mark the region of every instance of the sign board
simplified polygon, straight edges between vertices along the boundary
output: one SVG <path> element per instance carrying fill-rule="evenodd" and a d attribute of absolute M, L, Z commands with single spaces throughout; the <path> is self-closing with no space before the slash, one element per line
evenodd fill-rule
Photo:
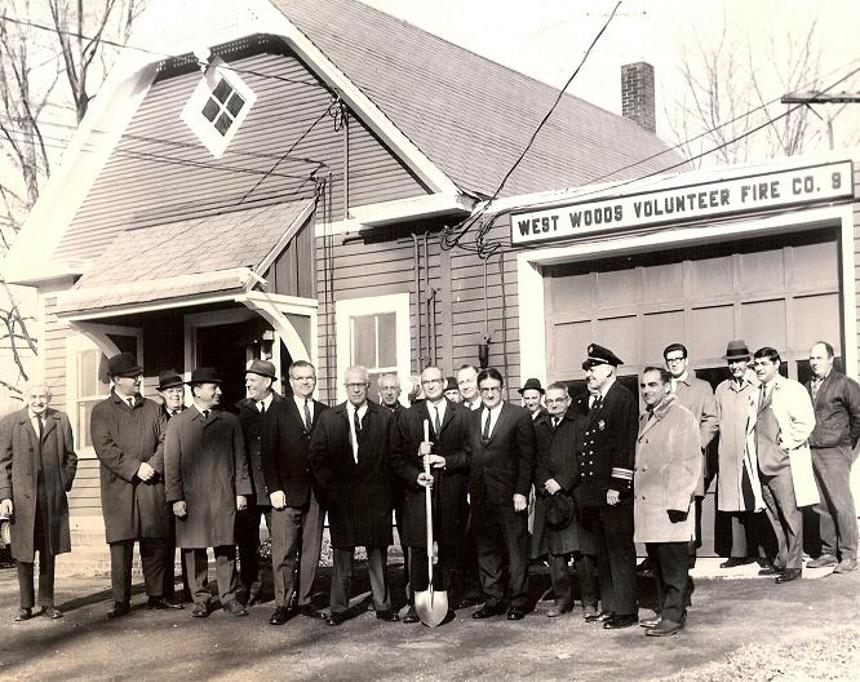
<path fill-rule="evenodd" d="M 511 240 L 513 244 L 524 244 L 575 237 L 589 233 L 695 220 L 702 218 L 752 212 L 853 196 L 852 162 L 846 161 L 685 186 L 670 189 L 638 193 L 609 199 L 568 204 L 554 208 L 511 214 Z"/>

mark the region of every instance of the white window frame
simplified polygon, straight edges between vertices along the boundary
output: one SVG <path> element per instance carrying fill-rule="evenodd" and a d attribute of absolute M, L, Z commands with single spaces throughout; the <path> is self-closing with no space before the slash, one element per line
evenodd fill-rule
<path fill-rule="evenodd" d="M 408 391 L 407 380 L 411 372 L 410 297 L 409 293 L 387 295 L 336 301 L 335 308 L 337 362 L 337 399 L 339 403 L 346 399 L 346 391 L 342 381 L 345 370 L 351 365 L 353 342 L 351 318 L 362 316 L 390 313 L 395 313 L 395 344 L 397 360 L 395 371 L 401 379 L 401 383 Z"/>
<path fill-rule="evenodd" d="M 93 351 L 110 356 L 112 351 L 119 350 L 109 348 L 107 344 L 113 345 L 106 336 L 110 334 L 135 337 L 137 342 L 136 356 L 139 365 L 143 365 L 143 332 L 141 328 L 120 326 L 87 324 L 87 332 L 93 336 L 82 333 L 71 332 L 66 341 L 66 412 L 73 426 L 76 448 L 79 459 L 95 459 L 96 455 L 93 446 L 83 446 L 84 438 L 78 427 L 79 404 L 84 398 L 78 395 L 78 355 L 83 352 Z M 93 340 L 93 337 L 101 339 L 101 345 Z M 92 399 L 98 396 L 87 396 Z M 109 393 L 101 397 L 106 398 Z"/>
<path fill-rule="evenodd" d="M 197 84 L 191 96 L 185 105 L 180 115 L 181 120 L 189 127 L 199 140 L 216 159 L 221 157 L 245 120 L 257 99 L 256 95 L 235 71 L 231 70 L 221 58 L 216 57 L 211 62 Z M 214 127 L 214 121 L 210 122 L 202 113 L 203 108 L 209 99 L 214 88 L 222 78 L 245 100 L 245 104 L 234 118 L 233 123 L 223 136 Z"/>

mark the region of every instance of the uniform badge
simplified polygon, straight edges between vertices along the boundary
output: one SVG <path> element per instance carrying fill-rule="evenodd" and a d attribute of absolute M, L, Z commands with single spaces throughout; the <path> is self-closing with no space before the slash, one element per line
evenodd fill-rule
<path fill-rule="evenodd" d="M 599 430 L 601 431 L 605 430 L 605 422 L 602 418 L 600 421 L 599 419 L 598 426 Z"/>

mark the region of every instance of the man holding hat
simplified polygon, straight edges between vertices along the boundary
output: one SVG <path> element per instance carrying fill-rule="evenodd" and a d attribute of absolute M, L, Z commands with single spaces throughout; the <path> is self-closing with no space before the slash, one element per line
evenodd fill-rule
<path fill-rule="evenodd" d="M 271 504 L 272 571 L 275 594 L 275 611 L 270 618 L 270 624 L 280 625 L 286 622 L 292 597 L 296 593 L 297 613 L 312 618 L 324 618 L 312 603 L 313 588 L 321 552 L 324 514 L 310 469 L 309 449 L 311 434 L 327 406 L 313 399 L 316 382 L 315 368 L 309 361 L 297 360 L 289 366 L 289 378 L 293 397 L 277 400 L 268 419 L 262 453 L 266 483 Z M 298 578 L 293 578 L 298 565 Z"/>
<path fill-rule="evenodd" d="M 264 517 L 271 535 L 271 506 L 264 473 L 263 454 L 264 431 L 271 418 L 270 411 L 284 399 L 273 390 L 273 382 L 277 380 L 276 369 L 273 363 L 260 359 L 252 359 L 246 367 L 245 382 L 247 397 L 237 403 L 238 415 L 244 439 L 244 445 L 248 460 L 249 475 L 253 490 L 246 509 L 237 514 L 236 535 L 239 557 L 241 586 L 239 600 L 247 606 L 253 606 L 260 598 L 262 580 L 259 559 L 261 521 Z"/>
<path fill-rule="evenodd" d="M 159 373 L 156 391 L 162 402 L 162 412 L 168 421 L 186 408 L 184 402 L 185 390 L 184 379 L 172 368 Z M 173 600 L 175 596 L 175 553 L 176 547 L 174 522 L 171 514 L 171 536 L 169 540 L 168 554 L 170 558 L 165 572 L 164 595 L 166 599 Z M 179 601 L 190 601 L 190 592 L 188 585 L 186 571 L 182 563 L 183 598 Z"/>
<path fill-rule="evenodd" d="M 219 597 L 224 611 L 231 616 L 248 616 L 248 611 L 235 599 L 238 585 L 234 536 L 236 512 L 247 508 L 247 498 L 252 494 L 241 428 L 237 417 L 216 408 L 220 401 L 222 381 L 214 368 L 205 367 L 193 370 L 189 383 L 194 405 L 175 417 L 168 424 L 164 450 L 167 496 L 176 519 L 176 540 L 182 551 L 194 603 L 192 617 L 206 617 L 210 614 L 209 594 L 205 584 L 208 570 L 207 547 L 214 550 Z"/>
<path fill-rule="evenodd" d="M 143 371 L 131 353 L 123 352 L 108 359 L 108 371 L 112 384 L 110 396 L 93 407 L 90 427 L 93 447 L 100 462 L 101 504 L 111 556 L 111 575 L 114 606 L 107 616 L 114 619 L 130 612 L 132 556 L 134 540 L 138 540 L 149 609 L 182 608 L 164 600 L 165 569 L 169 564 L 170 512 L 165 495 L 163 442 L 166 419 L 159 404 L 140 395 Z"/>
<path fill-rule="evenodd" d="M 581 526 L 574 512 L 573 489 L 577 476 L 576 448 L 581 439 L 586 420 L 585 416 L 571 409 L 571 397 L 564 383 L 557 382 L 549 385 L 546 391 L 546 412 L 535 420 L 536 450 L 535 490 L 536 494 L 534 528 L 532 540 L 532 556 L 547 556 L 556 604 L 546 615 L 550 617 L 558 617 L 572 610 L 574 603 L 572 585 L 568 568 L 569 555 L 573 554 L 585 617 L 597 615 L 596 544 L 593 534 Z"/>
<path fill-rule="evenodd" d="M 583 437 L 577 448 L 576 456 L 579 475 L 574 495 L 583 517 L 583 524 L 596 532 L 602 613 L 587 620 L 604 620 L 604 628 L 611 629 L 629 627 L 638 621 L 633 530 L 632 479 L 638 423 L 638 407 L 633 394 L 616 380 L 617 367 L 623 363 L 612 351 L 597 344 L 590 344 L 582 367 L 586 374 L 588 390 L 594 397 L 589 410 Z"/>
<path fill-rule="evenodd" d="M 731 525 L 731 547 L 727 550 L 728 558 L 721 564 L 721 568 L 729 568 L 760 560 L 759 549 L 761 545 L 764 515 L 760 513 L 764 508 L 757 466 L 747 457 L 746 442 L 746 431 L 749 402 L 757 396 L 758 382 L 749 365 L 751 354 L 744 340 L 733 340 L 728 343 L 725 357 L 731 376 L 718 385 L 715 392 L 715 397 L 719 427 L 717 497 L 718 511 L 729 515 Z"/>

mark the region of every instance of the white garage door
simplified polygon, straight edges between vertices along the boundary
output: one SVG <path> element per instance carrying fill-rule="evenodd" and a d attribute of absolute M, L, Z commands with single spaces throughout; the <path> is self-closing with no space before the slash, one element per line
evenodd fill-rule
<path fill-rule="evenodd" d="M 782 356 L 790 377 L 804 379 L 809 375 L 806 360 L 810 345 L 819 339 L 829 340 L 841 355 L 842 324 L 840 311 L 838 243 L 834 232 L 754 240 L 668 252 L 630 256 L 587 264 L 555 266 L 545 272 L 547 376 L 551 380 L 581 380 L 584 375 L 580 366 L 587 344 L 593 341 L 611 348 L 625 362 L 618 374 L 635 376 L 645 364 L 662 365 L 662 349 L 671 342 L 682 342 L 688 347 L 692 365 L 702 377 L 714 381 L 725 371 L 724 353 L 728 340 L 744 338 L 752 351 L 763 346 L 774 346 Z"/>

